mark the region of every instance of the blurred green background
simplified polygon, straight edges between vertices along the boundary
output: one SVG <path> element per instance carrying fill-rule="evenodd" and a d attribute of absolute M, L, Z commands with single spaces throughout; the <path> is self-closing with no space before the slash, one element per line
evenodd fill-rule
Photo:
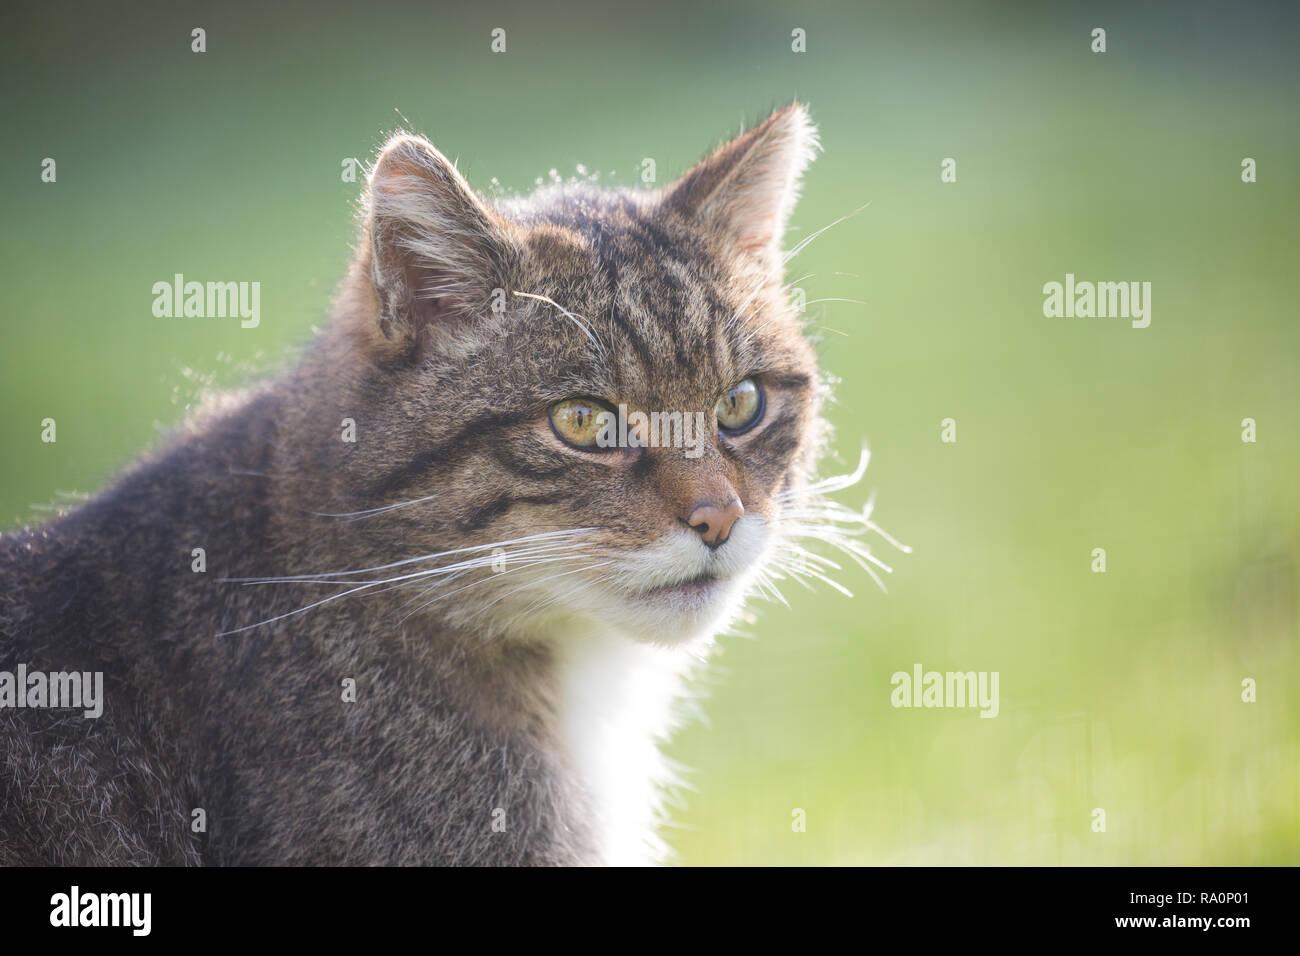
<path fill-rule="evenodd" d="M 809 296 L 865 300 L 813 305 L 825 366 L 841 380 L 832 410 L 840 466 L 851 467 L 864 440 L 874 452 L 866 483 L 840 496 L 856 506 L 875 488 L 879 523 L 909 544 L 883 596 L 859 570 L 843 576 L 857 597 L 787 588 L 793 610 L 767 605 L 744 637 L 726 638 L 697 720 L 671 746 L 672 757 L 692 770 L 668 836 L 683 863 L 1295 864 L 1300 853 L 1300 702 L 1296 698 L 1300 536 L 1300 338 L 1296 310 L 1300 137 L 1294 8 L 1266 5 L 1066 5 L 698 3 L 260 5 L 255 11 L 174 2 L 117 6 L 32 5 L 6 11 L 2 40 L 3 314 L 0 523 L 18 527 L 99 488 L 207 391 L 281 368 L 324 318 L 350 251 L 357 184 L 341 181 L 342 160 L 366 156 L 398 124 L 427 133 L 479 187 L 519 191 L 582 164 L 610 184 L 635 184 L 642 157 L 654 157 L 665 182 L 720 139 L 795 96 L 811 104 L 826 151 L 810 170 L 791 241 L 870 201 L 870 206 L 813 243 L 791 266 Z M 262 325 L 243 331 L 236 320 L 153 318 L 151 285 L 173 275 L 262 282 Z M 1138 331 L 1121 319 L 1045 319 L 1041 286 L 1070 272 L 1081 279 L 1152 282 L 1152 326 Z M 890 674 L 924 668 L 1000 672 L 1001 714 L 892 708 Z M 58 444 L 39 443 L 39 422 L 58 419 Z M 489 53 L 492 28 L 507 30 L 507 54 Z M 192 27 L 206 28 L 208 53 L 190 52 Z M 1107 29 L 1107 53 L 1090 53 L 1090 30 Z M 57 184 L 39 181 L 42 158 L 57 159 Z M 1241 183 L 1242 157 L 1258 161 L 1258 183 Z M 942 158 L 957 159 L 957 183 L 940 183 Z M 957 443 L 940 442 L 940 420 L 956 419 Z M 1258 703 L 1241 702 L 1242 679 L 1258 681 Z M 793 28 L 807 30 L 807 53 L 790 52 Z M 1258 443 L 1241 442 L 1244 417 L 1257 420 Z M 1091 572 L 1096 547 L 1107 549 L 1107 573 Z M 1091 830 L 1095 807 L 1106 810 L 1106 833 Z M 806 833 L 791 829 L 794 809 L 806 811 Z"/>

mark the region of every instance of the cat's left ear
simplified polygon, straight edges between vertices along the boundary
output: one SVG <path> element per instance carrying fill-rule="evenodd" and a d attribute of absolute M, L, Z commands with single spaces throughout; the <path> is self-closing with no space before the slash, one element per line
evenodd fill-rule
<path fill-rule="evenodd" d="M 667 190 L 663 202 L 666 209 L 676 212 L 723 249 L 756 255 L 773 267 L 779 264 L 784 230 L 796 201 L 801 177 L 819 148 L 816 128 L 803 105 L 797 102 L 773 114 L 751 130 L 718 148 Z"/>

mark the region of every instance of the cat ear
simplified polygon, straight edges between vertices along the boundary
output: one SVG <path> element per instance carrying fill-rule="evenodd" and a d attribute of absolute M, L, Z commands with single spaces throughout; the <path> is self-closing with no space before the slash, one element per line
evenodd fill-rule
<path fill-rule="evenodd" d="M 816 128 L 803 105 L 797 102 L 778 111 L 750 131 L 721 146 L 668 189 L 664 203 L 728 249 L 758 255 L 773 266 L 780 262 L 780 249 L 786 224 L 796 201 L 801 176 L 819 148 Z"/>
<path fill-rule="evenodd" d="M 378 301 L 380 328 L 389 338 L 452 325 L 486 313 L 495 288 L 503 287 L 514 248 L 504 221 L 484 204 L 453 165 L 426 138 L 401 132 L 385 144 L 370 174 L 365 208 L 372 280 Z"/>

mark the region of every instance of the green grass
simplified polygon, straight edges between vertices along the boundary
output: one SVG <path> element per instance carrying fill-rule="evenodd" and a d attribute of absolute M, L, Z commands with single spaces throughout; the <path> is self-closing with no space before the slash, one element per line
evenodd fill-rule
<path fill-rule="evenodd" d="M 857 505 L 875 488 L 879 523 L 912 546 L 881 595 L 858 570 L 843 575 L 856 598 L 787 589 L 792 609 L 765 607 L 747 637 L 725 638 L 703 712 L 671 748 L 694 771 L 671 840 L 684 863 L 1295 863 L 1300 843 L 1300 708 L 1296 695 L 1300 537 L 1300 332 L 1295 309 L 1299 130 L 1283 15 L 1182 5 L 1149 14 L 931 5 L 863 13 L 853 6 L 714 8 L 588 5 L 567 16 L 519 8 L 242 14 L 162 5 L 126 27 L 105 13 L 44 9 L 6 34 L 2 118 L 11 143 L 0 162 L 7 186 L 0 249 L 6 263 L 0 521 L 11 527 L 39 518 L 58 491 L 95 491 L 205 391 L 282 365 L 322 319 L 349 252 L 356 185 L 339 181 L 341 159 L 364 155 L 404 117 L 455 156 L 475 183 L 524 190 L 554 167 L 567 176 L 581 162 L 613 183 L 632 184 L 644 156 L 670 177 L 741 122 L 798 94 L 820 121 L 825 151 L 808 176 L 794 239 L 869 201 L 869 207 L 819 238 L 792 264 L 809 296 L 863 299 L 815 306 L 825 366 L 841 379 L 832 413 L 842 468 L 869 442 L 874 457 L 865 485 L 842 496 Z M 172 274 L 262 282 L 262 326 L 245 331 L 233 320 L 155 320 L 149 287 Z M 928 669 L 1000 671 L 1001 715 L 891 708 L 889 675 L 919 662 Z M 1043 318 L 1041 286 L 1070 272 L 1087 279 L 1152 282 L 1153 324 Z M 510 52 L 493 58 L 486 43 L 491 27 L 507 27 Z M 1087 32 L 1102 22 L 1111 52 L 1089 54 Z M 189 53 L 189 28 L 207 25 L 209 53 Z M 789 53 L 790 27 L 808 29 L 809 53 Z M 58 444 L 38 442 L 40 419 L 58 419 Z M 42 157 L 58 159 L 58 184 L 38 182 Z M 1259 183 L 1240 183 L 1241 157 L 1258 159 Z M 939 161 L 957 158 L 958 183 L 939 183 Z M 957 420 L 958 442 L 940 442 L 940 420 Z M 1258 443 L 1240 441 L 1242 418 L 1258 421 Z M 1239 700 L 1246 677 L 1258 681 L 1258 703 Z M 1107 573 L 1089 570 L 1095 547 L 1107 549 Z M 791 832 L 793 809 L 807 811 L 807 832 Z M 1095 807 L 1107 812 L 1106 833 L 1090 829 Z"/>

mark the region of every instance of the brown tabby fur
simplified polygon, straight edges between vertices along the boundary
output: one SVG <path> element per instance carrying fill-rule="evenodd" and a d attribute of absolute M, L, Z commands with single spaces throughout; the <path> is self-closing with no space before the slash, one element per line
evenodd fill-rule
<path fill-rule="evenodd" d="M 682 524 L 696 504 L 739 496 L 749 517 L 780 525 L 776 493 L 800 486 L 812 469 L 822 441 L 816 360 L 783 288 L 782 231 L 816 136 L 801 105 L 781 110 L 658 193 L 568 185 L 492 204 L 474 195 L 454 167 L 426 141 L 404 133 L 390 139 L 370 176 L 357 252 L 330 324 L 295 368 L 267 385 L 219 400 L 97 498 L 53 522 L 0 537 L 0 669 L 104 671 L 106 707 L 99 721 L 69 711 L 0 709 L 0 864 L 576 864 L 603 860 L 589 821 L 592 808 L 557 727 L 554 637 L 574 620 L 561 603 L 530 612 L 545 586 L 480 567 L 460 574 L 442 592 L 419 581 L 365 591 L 257 626 L 346 589 L 342 584 L 247 580 L 348 571 L 579 527 L 571 584 L 596 580 L 584 564 L 636 552 Z M 764 382 L 769 402 L 763 427 L 730 443 L 713 430 L 699 459 L 666 448 L 598 455 L 565 447 L 549 429 L 547 407 L 569 396 L 597 396 L 643 409 L 713 412 L 718 395 L 750 375 Z M 206 573 L 190 570 L 194 547 L 206 549 Z M 206 811 L 207 832 L 192 832 L 192 809 Z M 341 700 L 342 679 L 356 680 L 356 702 Z M 508 827 L 493 831 L 492 809 L 507 808 Z M 345 418 L 356 421 L 356 443 L 340 440 Z"/>

